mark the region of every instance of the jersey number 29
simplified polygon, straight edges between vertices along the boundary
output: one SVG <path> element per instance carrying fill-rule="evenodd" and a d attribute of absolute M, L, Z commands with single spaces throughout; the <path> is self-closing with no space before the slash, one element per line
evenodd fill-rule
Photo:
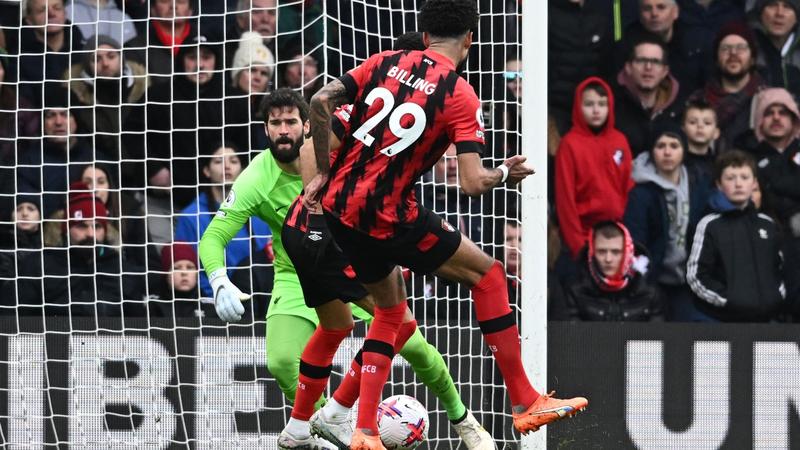
<path fill-rule="evenodd" d="M 395 99 L 391 92 L 382 86 L 372 90 L 364 100 L 367 105 L 372 105 L 379 97 L 383 102 L 383 106 L 377 113 L 366 121 L 352 135 L 366 146 L 371 146 L 375 138 L 368 133 L 388 116 L 390 130 L 399 140 L 379 152 L 391 157 L 403 151 L 416 141 L 422 134 L 426 125 L 427 118 L 423 109 L 420 105 L 412 102 L 403 103 L 395 108 Z M 401 124 L 401 120 L 405 114 L 411 114 L 414 119 L 413 123 L 410 127 L 406 128 Z"/>

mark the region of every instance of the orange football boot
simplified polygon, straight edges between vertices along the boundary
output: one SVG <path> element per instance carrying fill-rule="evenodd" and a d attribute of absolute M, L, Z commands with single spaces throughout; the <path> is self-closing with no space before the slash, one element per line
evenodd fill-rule
<path fill-rule="evenodd" d="M 542 426 L 566 417 L 570 417 L 585 409 L 588 405 L 588 400 L 583 397 L 578 397 L 567 399 L 558 399 L 553 397 L 555 390 L 550 393 L 541 395 L 525 412 L 512 414 L 514 426 L 520 433 L 525 434 L 532 431 L 535 432 Z"/>
<path fill-rule="evenodd" d="M 352 450 L 386 450 L 379 436 L 369 436 L 359 429 L 356 429 L 353 434 L 351 441 L 350 448 Z"/>

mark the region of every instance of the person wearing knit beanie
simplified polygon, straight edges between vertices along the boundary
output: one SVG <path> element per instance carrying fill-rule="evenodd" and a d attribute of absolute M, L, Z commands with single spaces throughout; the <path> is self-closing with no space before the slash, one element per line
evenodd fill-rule
<path fill-rule="evenodd" d="M 83 49 L 83 61 L 84 69 L 87 73 L 92 74 L 94 70 L 90 68 L 95 64 L 95 52 L 102 47 L 105 47 L 110 50 L 121 51 L 121 45 L 116 40 L 109 36 L 105 35 L 97 35 L 87 40 L 87 41 Z"/>
<path fill-rule="evenodd" d="M 757 44 L 755 35 L 751 28 L 746 23 L 739 21 L 732 21 L 721 27 L 715 38 L 713 45 L 714 53 L 719 56 L 720 54 L 720 47 L 723 42 L 728 36 L 735 35 L 744 40 L 747 45 L 751 58 L 754 62 L 757 57 Z M 743 50 L 738 50 L 736 51 L 740 52 Z"/>
<path fill-rule="evenodd" d="M 69 228 L 69 244 L 82 246 L 105 242 L 108 213 L 105 206 L 83 182 L 73 182 L 70 186 L 70 192 L 67 203 L 68 221 L 63 224 L 64 229 Z"/>
<path fill-rule="evenodd" d="M 18 231 L 38 231 L 41 221 L 41 196 L 37 194 L 17 194 L 16 199 L 16 209 L 12 212 L 13 220 L 16 224 Z"/>
<path fill-rule="evenodd" d="M 244 92 L 266 92 L 274 71 L 275 60 L 270 50 L 264 45 L 261 34 L 254 32 L 246 32 L 242 34 L 240 45 L 234 56 L 232 63 L 231 79 L 236 86 Z"/>
<path fill-rule="evenodd" d="M 752 96 L 764 86 L 764 80 L 756 69 L 756 61 L 758 50 L 755 35 L 743 22 L 734 21 L 726 24 L 719 31 L 714 41 L 715 73 L 707 82 L 703 90 L 695 95 L 693 99 L 704 99 L 715 111 L 720 132 L 719 149 L 731 148 L 739 137 L 749 129 L 750 111 Z"/>
<path fill-rule="evenodd" d="M 196 295 L 196 291 L 198 280 L 197 267 L 198 269 L 198 256 L 191 245 L 183 242 L 176 242 L 169 246 L 165 246 L 162 250 L 161 255 L 162 269 L 166 274 L 166 280 L 168 287 L 174 289 L 173 298 L 179 298 L 183 297 L 182 293 L 192 293 Z"/>
<path fill-rule="evenodd" d="M 769 1 L 759 1 L 756 6 L 751 12 L 749 22 L 754 31 L 758 48 L 758 53 L 756 61 L 760 73 L 765 79 L 768 86 L 783 87 L 793 92 L 800 90 L 800 70 L 797 66 L 797 53 L 796 46 L 798 39 L 798 6 L 800 0 L 771 0 Z"/>
<path fill-rule="evenodd" d="M 198 266 L 198 257 L 192 245 L 184 242 L 174 242 L 171 246 L 166 246 L 162 249 L 161 256 L 162 271 L 167 272 L 171 272 L 174 265 L 181 261 L 188 261 L 192 263 L 196 269 Z"/>

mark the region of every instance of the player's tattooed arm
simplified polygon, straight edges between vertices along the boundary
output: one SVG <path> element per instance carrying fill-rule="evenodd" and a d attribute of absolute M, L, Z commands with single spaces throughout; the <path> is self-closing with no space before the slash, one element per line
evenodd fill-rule
<path fill-rule="evenodd" d="M 336 79 L 326 85 L 321 89 L 312 97 L 310 107 L 310 121 L 311 131 L 316 157 L 317 169 L 320 174 L 327 174 L 330 168 L 329 153 L 329 142 L 331 131 L 330 122 L 333 111 L 338 107 L 347 103 L 348 99 L 347 90 L 344 84 L 340 80 Z"/>

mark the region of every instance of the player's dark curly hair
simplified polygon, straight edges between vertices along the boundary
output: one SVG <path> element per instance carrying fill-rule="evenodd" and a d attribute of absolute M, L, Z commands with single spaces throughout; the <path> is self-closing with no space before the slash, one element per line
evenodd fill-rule
<path fill-rule="evenodd" d="M 264 97 L 260 104 L 259 111 L 261 117 L 267 118 L 271 110 L 275 108 L 292 107 L 297 107 L 303 124 L 309 119 L 309 106 L 300 93 L 290 88 L 279 88 Z"/>
<path fill-rule="evenodd" d="M 460 37 L 472 30 L 476 30 L 478 23 L 478 10 L 475 0 L 428 0 L 422 7 L 418 15 L 418 29 L 433 36 L 444 38 L 455 38 Z"/>
<path fill-rule="evenodd" d="M 397 37 L 394 43 L 393 48 L 395 50 L 415 50 L 422 51 L 426 49 L 425 45 L 423 40 L 422 33 L 418 32 L 408 32 Z"/>

